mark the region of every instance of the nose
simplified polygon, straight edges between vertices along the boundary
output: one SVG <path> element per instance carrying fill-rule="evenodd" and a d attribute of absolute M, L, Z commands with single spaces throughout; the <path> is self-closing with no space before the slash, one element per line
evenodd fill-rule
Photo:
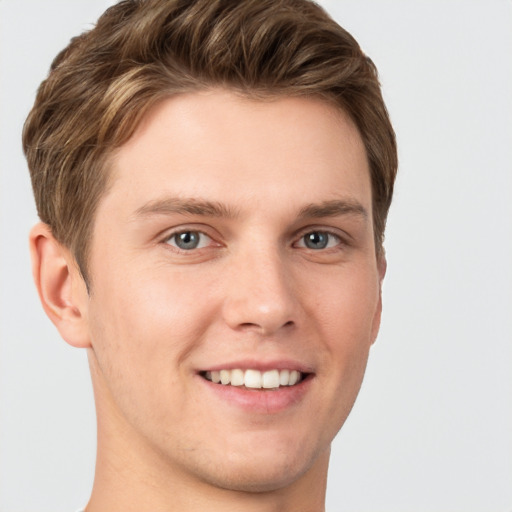
<path fill-rule="evenodd" d="M 253 331 L 264 336 L 268 336 L 276 333 L 283 328 L 290 328 L 298 322 L 299 307 L 290 270 L 277 251 L 263 250 L 255 253 L 240 255 L 236 262 L 232 262 L 228 288 L 223 305 L 223 315 L 226 323 L 234 330 Z"/>

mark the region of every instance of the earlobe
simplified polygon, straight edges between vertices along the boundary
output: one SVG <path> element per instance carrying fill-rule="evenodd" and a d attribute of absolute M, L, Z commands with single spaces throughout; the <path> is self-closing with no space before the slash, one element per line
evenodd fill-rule
<path fill-rule="evenodd" d="M 382 283 L 384 279 L 386 273 L 387 267 L 387 262 L 385 254 L 384 249 L 382 249 L 382 254 L 379 255 L 377 261 L 377 267 L 379 275 L 380 284 L 380 288 L 382 288 Z"/>
<path fill-rule="evenodd" d="M 57 328 L 65 341 L 74 347 L 87 348 L 91 346 L 88 333 L 87 322 L 87 291 L 82 277 L 70 252 L 55 239 L 48 225 L 39 223 L 32 228 L 29 236 L 33 275 L 42 305 L 47 315 Z"/>

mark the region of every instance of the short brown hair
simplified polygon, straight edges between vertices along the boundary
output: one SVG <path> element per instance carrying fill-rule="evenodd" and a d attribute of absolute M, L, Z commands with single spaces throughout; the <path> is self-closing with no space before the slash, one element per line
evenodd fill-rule
<path fill-rule="evenodd" d="M 397 169 L 397 157 L 395 137 L 381 94 L 376 68 L 351 35 L 330 18 L 322 8 L 308 0 L 125 0 L 106 10 L 93 29 L 77 37 L 55 58 L 47 78 L 40 86 L 35 103 L 24 125 L 23 146 L 27 159 L 39 216 L 51 229 L 55 237 L 72 251 L 87 283 L 87 255 L 96 206 L 108 183 L 107 160 L 112 151 L 127 141 L 148 109 L 162 99 L 178 93 L 217 87 L 225 87 L 252 98 L 288 96 L 316 96 L 333 102 L 349 114 L 358 128 L 365 146 L 371 174 L 375 244 L 380 252 Z"/>

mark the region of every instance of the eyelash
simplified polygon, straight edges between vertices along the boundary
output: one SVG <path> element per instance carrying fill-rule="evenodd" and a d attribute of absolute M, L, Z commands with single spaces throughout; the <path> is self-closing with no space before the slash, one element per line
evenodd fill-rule
<path fill-rule="evenodd" d="M 295 247 L 300 243 L 299 247 L 314 252 L 333 252 L 349 245 L 346 239 L 338 234 L 328 230 L 319 228 L 317 229 L 309 227 L 306 231 L 302 231 L 292 246 Z M 209 244 L 208 243 L 201 245 L 201 238 L 206 237 L 211 242 L 215 241 L 212 237 L 199 229 L 179 229 L 168 234 L 162 241 L 165 244 L 171 247 L 175 251 L 181 254 L 190 254 L 207 248 Z M 198 234 L 200 238 L 198 247 L 192 247 L 189 249 L 185 249 L 171 243 L 172 239 L 175 241 L 177 236 L 187 234 Z M 307 246 L 305 239 L 306 236 L 314 234 L 319 235 L 326 235 L 330 238 L 327 241 L 327 246 L 316 249 Z M 337 242 L 332 246 L 328 247 L 333 238 Z"/>
<path fill-rule="evenodd" d="M 164 238 L 163 242 L 172 247 L 176 251 L 180 253 L 190 253 L 194 251 L 199 250 L 206 248 L 208 244 L 207 244 L 202 247 L 201 246 L 188 249 L 181 248 L 176 245 L 171 244 L 171 241 L 176 239 L 179 235 L 192 234 L 198 234 L 200 238 L 199 245 L 201 244 L 201 238 L 205 237 L 211 241 L 213 241 L 213 238 L 199 229 L 180 229 L 169 234 Z"/>
<path fill-rule="evenodd" d="M 294 245 L 302 242 L 303 244 L 301 247 L 317 252 L 323 251 L 336 250 L 341 245 L 347 245 L 346 243 L 340 235 L 331 231 L 323 229 L 311 229 L 311 228 L 301 234 L 297 241 Z M 318 249 L 308 248 L 305 241 L 305 237 L 312 234 L 321 235 L 327 235 L 331 239 L 335 239 L 336 241 L 335 245 L 330 247 L 329 246 Z M 328 240 L 327 245 L 331 242 Z"/>

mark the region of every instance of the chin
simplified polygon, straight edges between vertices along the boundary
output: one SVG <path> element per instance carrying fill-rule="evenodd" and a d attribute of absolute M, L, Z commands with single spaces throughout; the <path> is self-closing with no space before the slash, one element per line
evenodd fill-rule
<path fill-rule="evenodd" d="M 265 493 L 279 490 L 288 487 L 302 478 L 316 467 L 327 469 L 329 453 L 329 447 L 319 454 L 316 450 L 305 451 L 303 446 L 285 451 L 255 450 L 250 453 L 239 453 L 224 457 L 224 463 L 211 465 L 207 468 L 203 467 L 203 479 L 208 483 L 218 488 L 234 491 L 256 493 Z M 215 473 L 210 472 L 213 466 L 215 469 Z"/>
<path fill-rule="evenodd" d="M 246 466 L 241 468 L 225 468 L 214 475 L 209 475 L 209 483 L 216 487 L 232 491 L 256 493 L 265 493 L 279 490 L 288 487 L 294 482 L 300 479 L 307 471 L 309 467 L 301 468 L 293 467 L 289 464 L 283 464 L 278 467 L 271 465 L 267 462 L 266 464 Z"/>

